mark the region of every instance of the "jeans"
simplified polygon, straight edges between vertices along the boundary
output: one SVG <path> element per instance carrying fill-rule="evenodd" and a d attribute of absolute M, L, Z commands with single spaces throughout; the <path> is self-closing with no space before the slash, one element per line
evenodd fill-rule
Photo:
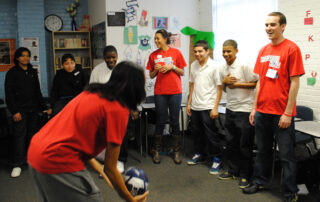
<path fill-rule="evenodd" d="M 27 150 L 31 139 L 38 129 L 38 116 L 37 112 L 33 111 L 29 111 L 31 112 L 19 112 L 21 113 L 22 119 L 21 120 L 17 122 L 13 122 L 13 145 L 14 149 L 13 156 L 13 161 L 12 165 L 15 167 L 19 167 L 23 165 L 26 161 Z"/>
<path fill-rule="evenodd" d="M 254 141 L 254 127 L 250 125 L 249 121 L 249 117 L 250 113 L 248 112 L 235 112 L 228 109 L 226 111 L 225 127 L 227 132 L 227 142 L 226 155 L 228 162 L 228 172 L 235 175 L 239 175 L 242 178 L 250 179 L 252 172 L 252 153 Z"/>
<path fill-rule="evenodd" d="M 218 130 L 218 129 L 215 123 L 215 120 L 210 118 L 210 110 L 197 111 L 191 110 L 192 115 L 191 118 L 192 129 L 192 133 L 194 140 L 194 144 L 195 152 L 201 154 L 199 155 L 207 156 L 207 155 L 211 157 L 221 154 L 221 141 L 219 137 Z"/>
<path fill-rule="evenodd" d="M 128 152 L 128 146 L 130 135 L 133 133 L 135 133 L 135 120 L 132 120 L 131 115 L 129 117 L 129 121 L 128 121 L 126 133 L 124 137 L 120 148 L 120 152 L 119 155 L 118 160 L 123 162 L 127 162 Z"/>
<path fill-rule="evenodd" d="M 272 167 L 273 163 L 273 143 L 275 138 L 279 148 L 279 156 L 281 163 L 283 171 L 283 175 L 284 195 L 292 195 L 298 191 L 296 183 L 296 162 L 294 150 L 295 143 L 294 128 L 294 124 L 293 119 L 289 128 L 282 129 L 278 127 L 279 120 L 281 116 L 280 115 L 264 114 L 256 111 L 254 120 L 255 124 L 255 131 L 258 150 L 257 156 L 254 168 L 253 183 L 263 185 L 267 184 L 271 176 Z"/>
<path fill-rule="evenodd" d="M 180 135 L 179 117 L 179 113 L 181 106 L 182 94 L 174 94 L 172 95 L 155 95 L 155 99 L 156 119 L 156 124 L 155 135 L 162 135 L 166 123 L 168 119 L 168 108 L 169 110 L 170 118 L 170 122 L 172 130 L 172 134 L 175 135 Z"/>

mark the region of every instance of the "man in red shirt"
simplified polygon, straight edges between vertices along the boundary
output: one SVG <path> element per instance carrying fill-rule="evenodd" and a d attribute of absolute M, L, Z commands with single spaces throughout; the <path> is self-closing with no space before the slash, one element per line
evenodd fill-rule
<path fill-rule="evenodd" d="M 299 77 L 304 74 L 303 62 L 301 52 L 298 46 L 290 40 L 284 38 L 283 33 L 286 26 L 286 18 L 281 12 L 271 12 L 266 19 L 265 27 L 267 35 L 271 42 L 260 50 L 254 70 L 254 72 L 260 76 L 259 81 L 257 82 L 255 99 L 249 119 L 251 124 L 255 126 L 255 129 L 258 151 L 254 169 L 254 173 L 251 186 L 244 189 L 243 192 L 247 194 L 255 193 L 263 188 L 268 182 L 271 176 L 272 164 L 272 149 L 274 138 L 275 138 L 279 148 L 279 157 L 281 161 L 283 170 L 283 175 L 284 195 L 287 201 L 297 201 L 296 168 L 296 163 L 294 151 L 295 138 L 294 135 L 294 125 L 292 117 L 296 115 L 296 99 L 299 87 Z"/>

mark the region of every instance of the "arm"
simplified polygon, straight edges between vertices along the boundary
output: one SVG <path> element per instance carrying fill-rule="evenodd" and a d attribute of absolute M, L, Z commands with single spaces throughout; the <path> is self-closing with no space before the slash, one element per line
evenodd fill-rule
<path fill-rule="evenodd" d="M 255 88 L 255 87 L 257 83 L 255 82 L 250 82 L 244 83 L 236 82 L 230 85 L 227 86 L 232 89 L 235 88 L 243 88 L 248 89 Z"/>
<path fill-rule="evenodd" d="M 194 83 L 190 82 L 189 83 L 189 94 L 187 106 L 186 110 L 188 115 L 189 116 L 193 115 L 191 113 L 191 106 L 192 96 L 194 88 Z"/>
<path fill-rule="evenodd" d="M 10 71 L 8 71 L 5 78 L 5 97 L 7 105 L 9 110 L 13 115 L 13 119 L 16 123 L 17 122 L 23 119 L 22 118 L 22 117 L 20 112 L 19 112 L 17 107 L 15 103 L 15 98 L 14 93 L 15 95 L 14 80 L 14 76 L 12 72 Z"/>
<path fill-rule="evenodd" d="M 93 158 L 89 160 L 88 163 L 93 169 L 99 173 L 111 188 L 113 188 L 113 187 L 109 179 L 104 172 L 103 169 L 104 166 L 97 161 L 97 160 Z"/>
<path fill-rule="evenodd" d="M 184 70 L 178 67 L 175 67 L 174 69 L 174 65 L 170 64 L 171 65 L 166 65 L 162 66 L 162 68 L 160 70 L 161 73 L 166 73 L 170 71 L 172 71 L 176 73 L 181 76 L 184 76 Z"/>
<path fill-rule="evenodd" d="M 255 93 L 254 100 L 251 112 L 249 116 L 249 121 L 252 126 L 254 126 L 254 118 L 256 110 L 257 103 L 257 99 L 260 88 L 260 79 L 259 79 L 256 85 L 256 89 Z"/>
<path fill-rule="evenodd" d="M 127 189 L 121 175 L 118 170 L 116 166 L 118 158 L 120 151 L 120 145 L 118 145 L 111 143 L 107 143 L 106 150 L 104 171 L 121 197 L 127 201 L 144 201 L 149 192 L 147 192 L 142 195 L 140 195 L 133 197 Z"/>
<path fill-rule="evenodd" d="M 222 95 L 223 86 L 222 85 L 218 85 L 217 88 L 218 89 L 217 92 L 216 99 L 214 107 L 211 111 L 210 114 L 210 118 L 214 119 L 218 117 L 219 116 L 218 109 Z"/>
<path fill-rule="evenodd" d="M 154 69 L 154 70 L 149 72 L 150 79 L 151 78 L 152 78 L 156 77 L 159 71 L 162 67 L 160 64 L 155 64 Z"/>
<path fill-rule="evenodd" d="M 301 75 L 297 76 L 290 77 L 290 87 L 289 92 L 288 99 L 286 107 L 284 114 L 280 117 L 279 124 L 278 124 L 280 128 L 287 128 L 290 126 L 292 119 L 292 111 L 295 103 L 299 88 L 300 80 L 300 76 Z M 289 115 L 291 116 L 286 116 Z"/>

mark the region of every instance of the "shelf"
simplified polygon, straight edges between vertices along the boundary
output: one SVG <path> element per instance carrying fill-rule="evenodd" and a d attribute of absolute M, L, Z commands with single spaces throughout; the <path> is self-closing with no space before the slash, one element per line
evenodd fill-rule
<path fill-rule="evenodd" d="M 76 49 L 88 49 L 91 47 L 82 47 L 80 48 L 53 48 L 56 50 L 63 50 Z"/>

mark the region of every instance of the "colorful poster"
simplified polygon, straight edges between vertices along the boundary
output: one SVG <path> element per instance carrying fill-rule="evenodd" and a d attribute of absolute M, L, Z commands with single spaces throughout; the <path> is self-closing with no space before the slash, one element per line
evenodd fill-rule
<path fill-rule="evenodd" d="M 140 16 L 139 24 L 142 26 L 148 26 L 148 22 L 147 17 L 148 12 L 145 10 L 144 9 L 141 13 L 141 18 Z"/>
<path fill-rule="evenodd" d="M 143 50 L 147 50 L 151 48 L 150 43 L 150 41 L 151 37 L 147 35 L 141 35 L 143 36 L 139 36 L 139 49 L 145 51 Z"/>
<path fill-rule="evenodd" d="M 129 26 L 124 28 L 124 43 L 127 44 L 138 44 L 138 39 L 137 26 Z"/>
<path fill-rule="evenodd" d="M 168 29 L 168 18 L 166 17 L 153 17 L 153 29 Z"/>
<path fill-rule="evenodd" d="M 170 46 L 174 48 L 181 48 L 181 34 L 172 34 L 170 37 Z"/>

